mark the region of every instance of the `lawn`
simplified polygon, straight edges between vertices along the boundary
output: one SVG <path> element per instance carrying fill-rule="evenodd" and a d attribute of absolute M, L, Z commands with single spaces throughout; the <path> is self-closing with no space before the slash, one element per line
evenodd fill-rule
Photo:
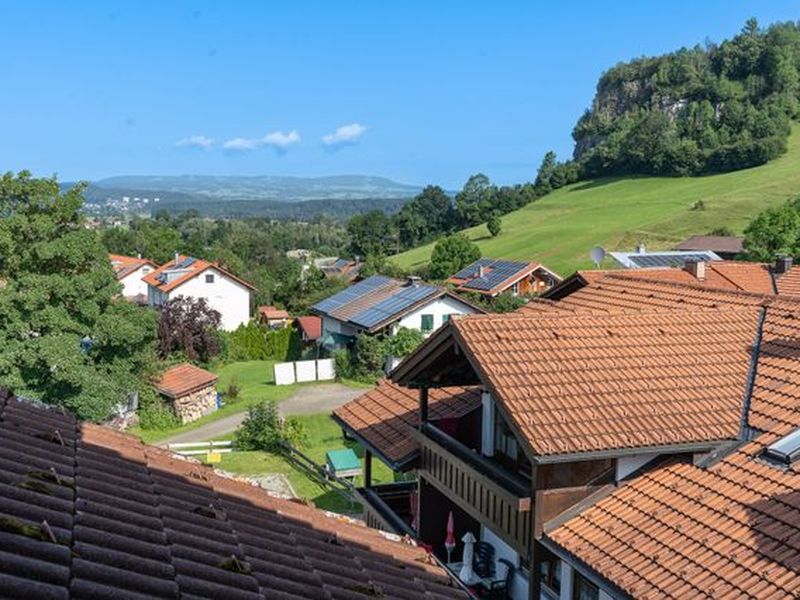
<path fill-rule="evenodd" d="M 610 250 L 632 250 L 637 242 L 645 241 L 650 249 L 665 249 L 692 234 L 702 234 L 724 225 L 739 233 L 757 212 L 800 193 L 800 125 L 796 125 L 789 141 L 789 152 L 764 166 L 712 176 L 675 178 L 651 177 L 606 178 L 570 185 L 502 218 L 502 232 L 495 238 L 490 237 L 484 225 L 466 230 L 467 235 L 480 246 L 484 256 L 524 260 L 538 260 L 564 275 L 577 269 L 590 267 L 589 251 L 595 244 Z M 419 267 L 430 259 L 431 244 L 397 255 L 393 260 L 404 268 Z M 705 210 L 692 210 L 692 204 L 703 200 Z M 612 261 L 607 259 L 607 266 L 612 266 Z"/>
<path fill-rule="evenodd" d="M 235 378 L 240 388 L 239 396 L 235 399 L 224 399 L 224 406 L 215 412 L 189 424 L 169 429 L 143 430 L 135 428 L 130 432 L 139 436 L 147 443 L 153 443 L 196 428 L 207 423 L 236 413 L 245 411 L 251 406 L 263 400 L 271 400 L 280 401 L 292 395 L 297 388 L 297 385 L 275 386 L 273 367 L 276 361 L 245 361 L 228 364 L 215 371 L 219 377 L 217 389 L 224 393 Z"/>
<path fill-rule="evenodd" d="M 337 493 L 321 486 L 308 478 L 306 474 L 289 464 L 283 456 L 257 451 L 242 451 L 223 454 L 221 463 L 215 466 L 221 469 L 243 475 L 257 475 L 269 473 L 280 473 L 287 476 L 298 496 L 313 501 L 317 507 L 340 513 L 360 513 L 360 507 L 350 503 Z M 348 447 L 353 448 L 358 456 L 363 459 L 363 450 L 357 443 L 343 439 L 340 427 L 325 413 L 296 416 L 305 426 L 309 438 L 307 447 L 301 450 L 318 464 L 324 464 L 326 451 Z M 373 482 L 380 483 L 395 481 L 392 471 L 379 460 L 373 458 Z M 363 483 L 359 477 L 355 483 L 359 485 Z M 226 439 L 233 438 L 231 433 Z"/>

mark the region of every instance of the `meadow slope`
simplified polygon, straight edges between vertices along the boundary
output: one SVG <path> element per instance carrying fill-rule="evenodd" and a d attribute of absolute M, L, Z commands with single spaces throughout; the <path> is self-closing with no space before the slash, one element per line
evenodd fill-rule
<path fill-rule="evenodd" d="M 705 234 L 715 227 L 728 226 L 738 234 L 758 211 L 800 194 L 800 124 L 789 138 L 789 152 L 764 166 L 712 176 L 677 178 L 649 177 L 607 178 L 578 183 L 561 189 L 502 218 L 502 233 L 492 239 L 483 225 L 466 230 L 467 235 L 480 246 L 483 255 L 489 257 L 540 261 L 562 274 L 591 266 L 588 254 L 592 246 L 599 245 L 608 250 L 631 250 L 638 241 L 645 241 L 650 249 L 665 249 L 692 234 Z M 405 268 L 419 267 L 428 261 L 432 248 L 431 244 L 394 256 L 393 261 Z M 693 210 L 692 206 L 702 199 L 704 210 Z M 608 258 L 605 265 L 612 266 Z"/>

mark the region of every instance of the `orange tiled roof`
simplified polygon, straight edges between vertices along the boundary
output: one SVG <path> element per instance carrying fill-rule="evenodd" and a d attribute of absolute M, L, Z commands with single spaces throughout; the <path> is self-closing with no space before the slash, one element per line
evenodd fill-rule
<path fill-rule="evenodd" d="M 800 302 L 779 301 L 766 310 L 748 421 L 751 427 L 766 432 L 714 465 L 704 469 L 690 464 L 667 464 L 635 479 L 551 532 L 550 538 L 632 596 L 643 598 L 733 597 L 795 598 L 800 592 L 800 468 L 797 464 L 784 470 L 760 460 L 761 449 L 800 426 L 800 366 L 797 359 L 800 354 Z"/>
<path fill-rule="evenodd" d="M 314 341 L 321 337 L 322 333 L 322 319 L 318 316 L 310 315 L 312 316 L 301 316 L 296 318 L 295 322 L 300 329 L 304 332 L 306 341 Z"/>
<path fill-rule="evenodd" d="M 111 262 L 113 271 L 119 281 L 134 272 L 142 266 L 149 265 L 156 269 L 155 263 L 147 259 L 114 254 L 109 254 L 109 258 Z"/>
<path fill-rule="evenodd" d="M 289 313 L 285 310 L 269 305 L 271 306 L 258 306 L 258 314 L 267 319 L 272 319 L 276 320 L 281 319 L 289 319 Z"/>
<path fill-rule="evenodd" d="M 163 273 L 173 268 L 182 261 L 190 257 L 183 255 L 179 255 L 177 262 L 174 258 L 147 275 L 143 279 L 147 284 L 156 288 L 162 292 L 168 292 L 178 287 L 191 279 L 198 276 L 208 269 L 213 268 L 224 274 L 224 275 L 250 289 L 255 289 L 253 285 L 237 277 L 217 264 L 200 259 L 194 259 L 194 262 L 187 268 L 185 273 L 168 282 L 162 282 L 158 277 Z"/>
<path fill-rule="evenodd" d="M 389 461 L 397 465 L 408 462 L 417 451 L 418 445 L 410 435 L 408 429 L 419 426 L 419 399 L 417 391 L 403 387 L 383 379 L 377 386 L 334 411 L 334 415 L 349 429 L 378 451 Z M 434 421 L 446 418 L 457 418 L 465 415 L 480 406 L 480 393 L 478 388 L 450 387 L 430 390 L 429 403 L 429 418 Z"/>
<path fill-rule="evenodd" d="M 580 270 L 549 292 L 546 297 L 558 298 L 560 291 L 566 289 L 577 281 L 582 285 L 595 284 L 609 275 L 634 279 L 680 283 L 713 289 L 741 291 L 763 294 L 775 294 L 775 289 L 771 269 L 769 264 L 738 261 L 708 261 L 706 265 L 706 274 L 704 279 L 700 280 L 683 268 L 675 267 L 609 270 Z"/>
<path fill-rule="evenodd" d="M 425 551 L 415 545 L 398 541 L 345 517 L 332 517 L 314 508 L 271 496 L 260 488 L 218 475 L 211 469 L 140 442 L 137 438 L 95 425 L 77 423 L 74 418 L 56 411 L 36 408 L 0 393 L 0 443 L 3 449 L 0 471 L 0 596 L 23 598 L 280 598 L 287 599 L 388 597 L 408 600 L 466 598 L 441 567 L 427 563 Z"/>
<path fill-rule="evenodd" d="M 513 316 L 497 315 L 471 316 L 451 323 L 457 338 L 501 406 L 510 415 L 535 454 L 546 455 L 737 439 L 753 344 L 757 337 L 760 309 L 753 307 L 727 310 L 620 315 Z"/>
<path fill-rule="evenodd" d="M 776 277 L 776 286 L 779 294 L 788 295 L 800 296 L 800 265 L 796 265 L 786 272 Z"/>
<path fill-rule="evenodd" d="M 213 385 L 218 380 L 218 376 L 210 372 L 189 363 L 185 363 L 166 370 L 161 379 L 156 386 L 159 392 L 171 398 L 179 398 L 200 389 Z"/>

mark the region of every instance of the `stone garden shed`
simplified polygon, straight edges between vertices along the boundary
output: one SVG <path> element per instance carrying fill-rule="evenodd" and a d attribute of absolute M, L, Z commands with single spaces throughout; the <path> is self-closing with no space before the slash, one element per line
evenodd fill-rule
<path fill-rule="evenodd" d="M 214 411 L 217 407 L 215 387 L 218 379 L 217 375 L 188 363 L 184 363 L 166 370 L 156 387 L 160 394 L 169 400 L 176 414 L 182 423 L 188 423 Z"/>

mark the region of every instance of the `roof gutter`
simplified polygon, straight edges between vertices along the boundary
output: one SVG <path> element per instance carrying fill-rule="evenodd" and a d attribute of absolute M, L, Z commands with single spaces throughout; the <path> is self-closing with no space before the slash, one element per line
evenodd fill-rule
<path fill-rule="evenodd" d="M 710 452 L 731 442 L 730 438 L 721 440 L 707 441 L 665 445 L 655 445 L 592 451 L 567 453 L 548 455 L 536 455 L 532 458 L 535 464 L 554 464 L 620 457 L 641 454 L 657 453 L 662 454 L 676 454 L 688 452 L 697 453 Z"/>

